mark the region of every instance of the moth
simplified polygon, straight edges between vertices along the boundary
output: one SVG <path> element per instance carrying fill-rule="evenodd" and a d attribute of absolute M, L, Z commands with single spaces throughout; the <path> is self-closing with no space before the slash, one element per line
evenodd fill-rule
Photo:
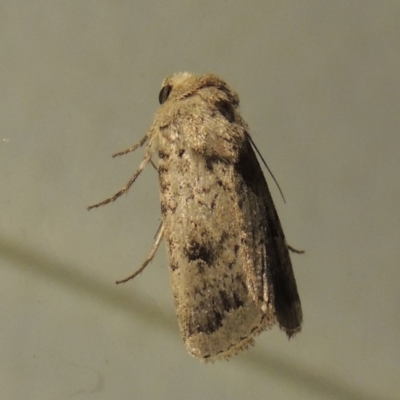
<path fill-rule="evenodd" d="M 95 208 L 114 201 L 127 192 L 154 155 L 158 156 L 157 170 L 159 179 L 162 222 L 150 254 L 138 271 L 118 283 L 127 281 L 138 275 L 153 258 L 162 239 L 166 242 L 173 295 L 180 332 L 190 354 L 204 361 L 226 359 L 253 345 L 255 336 L 276 324 L 290 337 L 301 330 L 302 309 L 287 245 L 280 221 L 260 165 L 253 149 L 248 127 L 239 110 L 239 97 L 221 78 L 212 74 L 177 73 L 164 79 L 159 96 L 160 107 L 148 132 L 138 143 L 124 151 L 114 154 L 118 156 L 132 152 L 146 144 L 144 158 L 135 173 L 123 188 L 111 197 L 88 208 Z"/>

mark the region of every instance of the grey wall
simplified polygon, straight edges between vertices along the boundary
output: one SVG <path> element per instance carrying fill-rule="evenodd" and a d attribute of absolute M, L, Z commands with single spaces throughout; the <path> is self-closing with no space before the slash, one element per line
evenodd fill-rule
<path fill-rule="evenodd" d="M 400 2 L 394 1 L 144 1 L 42 1 L 1 1 L 0 6 L 0 376 L 0 399 L 338 399 L 363 400 L 400 398 L 400 348 L 399 234 L 400 78 Z M 111 195 L 125 183 L 141 160 L 141 151 L 113 161 L 111 154 L 136 142 L 151 124 L 162 79 L 169 73 L 183 71 L 219 73 L 241 96 L 242 110 L 257 144 L 279 181 L 288 201 L 284 205 L 271 179 L 267 176 L 290 245 L 307 250 L 305 256 L 292 256 L 305 318 L 303 332 L 289 342 L 277 328 L 260 335 L 254 348 L 230 361 L 204 365 L 187 355 L 179 334 L 172 302 L 164 244 L 150 267 L 136 280 L 118 288 L 113 282 L 133 272 L 148 255 L 160 218 L 156 172 L 149 167 L 127 195 L 114 204 L 88 213 L 85 206 Z"/>

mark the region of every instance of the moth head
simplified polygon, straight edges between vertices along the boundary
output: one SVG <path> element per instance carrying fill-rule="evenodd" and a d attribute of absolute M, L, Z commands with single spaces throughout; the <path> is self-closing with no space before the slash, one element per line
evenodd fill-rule
<path fill-rule="evenodd" d="M 169 98 L 173 98 L 176 100 L 180 100 L 195 95 L 196 93 L 204 88 L 215 88 L 222 93 L 221 99 L 226 98 L 234 107 L 238 106 L 239 102 L 237 94 L 232 90 L 229 87 L 221 78 L 213 74 L 204 74 L 198 75 L 185 72 L 181 73 L 177 73 L 164 79 L 161 90 L 159 94 L 159 101 L 162 106 Z"/>

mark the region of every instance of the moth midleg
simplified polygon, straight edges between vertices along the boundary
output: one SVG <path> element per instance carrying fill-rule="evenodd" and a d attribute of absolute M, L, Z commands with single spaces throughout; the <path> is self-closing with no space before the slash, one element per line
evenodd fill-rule
<path fill-rule="evenodd" d="M 146 153 L 142 161 L 132 177 L 131 178 L 119 191 L 112 196 L 96 204 L 92 205 L 88 207 L 88 210 L 102 206 L 115 201 L 116 200 L 121 196 L 127 192 L 144 169 L 151 160 L 151 153 L 150 148 Z"/>

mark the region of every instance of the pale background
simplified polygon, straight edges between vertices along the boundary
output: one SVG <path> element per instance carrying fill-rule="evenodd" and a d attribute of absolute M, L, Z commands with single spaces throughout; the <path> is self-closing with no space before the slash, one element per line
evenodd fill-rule
<path fill-rule="evenodd" d="M 400 397 L 400 305 L 399 230 L 400 184 L 400 1 L 387 1 L 165 1 L 122 0 L 105 1 L 0 1 L 0 263 L 0 399 L 312 399 L 387 400 Z M 271 178 L 267 177 L 290 245 L 307 250 L 305 255 L 292 257 L 305 317 L 303 331 L 290 342 L 277 328 L 260 336 L 254 348 L 230 361 L 205 365 L 188 355 L 181 340 L 174 313 L 164 244 L 148 269 L 132 283 L 117 287 L 113 282 L 133 272 L 147 256 L 160 221 L 157 174 L 150 166 L 127 195 L 114 204 L 89 213 L 85 207 L 112 194 L 126 182 L 141 160 L 142 151 L 113 160 L 110 153 L 126 148 L 142 137 L 152 122 L 161 83 L 165 75 L 180 71 L 219 73 L 240 95 L 243 113 L 258 146 L 279 181 L 288 202 L 284 205 Z"/>

